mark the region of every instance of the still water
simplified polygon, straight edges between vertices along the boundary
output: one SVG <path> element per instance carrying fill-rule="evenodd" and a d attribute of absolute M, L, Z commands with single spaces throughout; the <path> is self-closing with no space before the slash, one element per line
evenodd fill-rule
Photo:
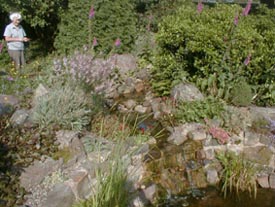
<path fill-rule="evenodd" d="M 158 207 L 275 207 L 275 190 L 269 189 L 258 189 L 257 196 L 256 198 L 252 197 L 251 197 L 247 194 L 243 194 L 236 198 L 237 197 L 232 197 L 224 198 L 216 189 L 212 188 L 209 188 L 204 192 L 204 196 L 195 198 L 192 196 L 185 196 L 176 198 L 172 198 L 161 205 Z"/>

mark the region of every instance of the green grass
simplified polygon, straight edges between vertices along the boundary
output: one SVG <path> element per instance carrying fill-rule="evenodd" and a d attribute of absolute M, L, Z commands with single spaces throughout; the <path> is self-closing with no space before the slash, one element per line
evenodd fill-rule
<path fill-rule="evenodd" d="M 230 193 L 236 193 L 238 196 L 240 192 L 249 192 L 250 195 L 254 195 L 255 199 L 257 194 L 257 189 L 256 176 L 257 170 L 255 164 L 247 160 L 244 160 L 242 156 L 241 155 L 237 155 L 231 152 L 227 152 L 225 153 L 221 153 L 217 155 L 218 160 L 220 161 L 223 167 L 223 169 L 221 172 L 221 185 L 222 185 L 221 189 L 225 198 Z"/>
<path fill-rule="evenodd" d="M 110 156 L 109 164 L 107 169 L 98 169 L 96 173 L 97 183 L 94 189 L 93 194 L 89 199 L 81 202 L 73 206 L 75 207 L 126 207 L 128 203 L 129 194 L 126 187 L 127 183 L 127 177 L 126 166 L 121 158 L 124 153 L 120 144 L 116 144 L 115 148 Z"/>

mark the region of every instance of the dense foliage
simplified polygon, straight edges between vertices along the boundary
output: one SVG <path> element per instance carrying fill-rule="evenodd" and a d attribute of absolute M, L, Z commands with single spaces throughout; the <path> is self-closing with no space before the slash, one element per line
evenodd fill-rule
<path fill-rule="evenodd" d="M 69 3 L 68 9 L 62 16 L 61 24 L 59 26 L 59 32 L 55 41 L 55 45 L 56 49 L 63 53 L 69 52 L 84 45 L 93 46 L 96 51 L 100 51 L 106 54 L 110 53 L 114 48 L 118 52 L 128 52 L 132 49 L 136 36 L 136 26 L 137 20 L 134 9 L 134 5 L 129 0 L 117 1 L 92 1 L 86 0 L 81 2 L 72 0 Z M 115 40 L 119 40 L 119 41 L 115 47 Z"/>
<path fill-rule="evenodd" d="M 258 104 L 272 104 L 275 102 L 274 83 L 274 71 L 273 66 L 275 61 L 274 54 L 275 30 L 274 11 L 261 7 L 257 9 L 254 13 L 247 16 L 242 15 L 242 8 L 237 5 L 219 5 L 209 8 L 204 8 L 202 12 L 197 11 L 195 7 L 191 6 L 184 6 L 174 15 L 168 17 L 161 23 L 157 37 L 157 42 L 160 48 L 158 53 L 155 58 L 154 68 L 152 72 L 153 78 L 152 85 L 159 94 L 164 95 L 169 94 L 172 86 L 182 81 L 190 81 L 195 83 L 206 94 L 229 100 L 232 87 L 232 85 L 243 78 L 252 88 L 256 98 L 254 102 Z"/>

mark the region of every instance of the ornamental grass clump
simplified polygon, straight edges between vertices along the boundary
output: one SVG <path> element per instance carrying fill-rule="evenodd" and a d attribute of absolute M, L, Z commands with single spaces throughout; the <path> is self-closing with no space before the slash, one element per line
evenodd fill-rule
<path fill-rule="evenodd" d="M 127 188 L 128 184 L 127 180 L 128 176 L 127 174 L 127 170 L 124 159 L 121 158 L 125 155 L 125 151 L 123 142 L 118 142 L 115 146 L 108 160 L 107 159 L 108 164 L 107 168 L 103 169 L 98 169 L 96 172 L 96 178 L 97 182 L 94 190 L 92 196 L 88 199 L 77 204 L 73 207 L 127 207 L 129 200 L 129 191 Z M 100 151 L 100 145 L 99 148 Z"/>
<path fill-rule="evenodd" d="M 229 193 L 234 193 L 237 195 L 242 192 L 249 192 L 250 196 L 254 195 L 255 199 L 256 198 L 257 192 L 257 184 L 256 180 L 257 170 L 255 164 L 250 161 L 243 158 L 243 156 L 237 155 L 232 152 L 224 152 L 226 153 L 221 153 L 217 155 L 217 157 L 221 164 L 223 168 L 223 169 L 220 174 L 221 178 L 221 189 L 224 195 L 224 197 L 227 197 Z"/>
<path fill-rule="evenodd" d="M 40 128 L 59 128 L 73 130 L 81 130 L 90 123 L 91 117 L 93 114 L 92 105 L 93 107 L 92 101 L 84 92 L 80 87 L 72 85 L 66 84 L 63 86 L 57 86 L 53 87 L 51 91 L 47 94 L 35 100 L 32 116 L 34 123 L 38 124 Z"/>

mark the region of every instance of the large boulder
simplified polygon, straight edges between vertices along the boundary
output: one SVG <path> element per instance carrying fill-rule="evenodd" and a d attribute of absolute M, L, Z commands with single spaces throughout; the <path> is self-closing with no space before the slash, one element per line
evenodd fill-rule
<path fill-rule="evenodd" d="M 199 91 L 197 87 L 190 83 L 180 83 L 173 88 L 171 92 L 171 97 L 175 100 L 184 102 L 188 102 L 200 100 L 203 100 L 204 98 L 203 94 Z"/>

